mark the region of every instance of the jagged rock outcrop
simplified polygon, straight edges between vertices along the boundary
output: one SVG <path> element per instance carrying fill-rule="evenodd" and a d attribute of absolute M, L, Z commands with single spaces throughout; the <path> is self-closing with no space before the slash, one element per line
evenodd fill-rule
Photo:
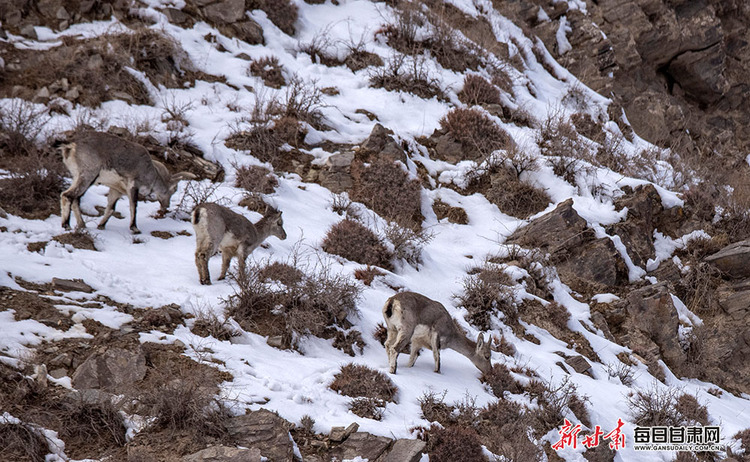
<path fill-rule="evenodd" d="M 750 115 L 746 109 L 750 100 L 750 41 L 750 4 L 742 1 L 698 0 L 604 0 L 586 3 L 586 14 L 561 2 L 552 4 L 538 0 L 521 0 L 512 2 L 493 1 L 494 6 L 518 23 L 523 24 L 542 39 L 557 60 L 585 83 L 603 95 L 613 95 L 615 102 L 623 107 L 636 133 L 650 141 L 665 145 L 681 144 L 684 150 L 723 150 L 737 159 L 750 149 Z M 556 35 L 563 17 L 572 31 L 566 35 L 573 48 L 561 55 L 558 51 Z M 540 21 L 539 9 L 543 10 L 551 21 Z"/>
<path fill-rule="evenodd" d="M 80 390 L 91 389 L 100 389 L 105 391 L 117 393 L 126 391 L 128 387 L 144 378 L 147 370 L 145 353 L 139 348 L 136 352 L 120 348 L 110 348 L 103 351 L 94 353 L 90 356 L 77 368 L 72 377 L 72 383 L 73 387 Z"/>
<path fill-rule="evenodd" d="M 556 209 L 538 218 L 525 227 L 517 231 L 508 238 L 507 242 L 541 250 L 550 254 L 550 262 L 557 266 L 561 280 L 576 290 L 583 291 L 591 287 L 596 291 L 625 284 L 628 280 L 627 268 L 618 251 L 609 238 L 596 239 L 594 231 L 588 228 L 586 221 L 574 210 L 572 198 L 558 204 Z"/>
<path fill-rule="evenodd" d="M 293 458 L 293 443 L 289 436 L 289 430 L 291 424 L 274 413 L 262 408 L 261 410 L 232 418 L 227 425 L 228 434 L 231 440 L 244 447 L 259 449 L 262 456 L 275 462 L 291 462 Z"/>
<path fill-rule="evenodd" d="M 750 277 L 750 240 L 745 240 L 731 244 L 712 255 L 708 256 L 705 260 L 713 265 L 728 276 L 735 278 L 745 278 Z"/>

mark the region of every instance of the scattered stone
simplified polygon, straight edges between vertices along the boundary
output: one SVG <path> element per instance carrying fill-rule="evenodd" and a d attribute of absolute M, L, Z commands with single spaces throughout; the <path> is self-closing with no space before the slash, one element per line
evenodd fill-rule
<path fill-rule="evenodd" d="M 421 460 L 422 454 L 426 449 L 426 444 L 424 441 L 416 439 L 400 439 L 395 441 L 391 449 L 379 462 L 417 462 Z"/>
<path fill-rule="evenodd" d="M 377 157 L 385 157 L 393 160 L 406 161 L 406 155 L 403 150 L 391 135 L 393 133 L 378 122 L 374 127 L 369 136 L 362 143 L 355 156 L 365 162 L 373 160 Z"/>
<path fill-rule="evenodd" d="M 334 442 L 341 442 L 347 439 L 348 437 L 359 429 L 359 426 L 355 421 L 345 428 L 341 426 L 332 427 L 331 431 L 329 435 L 329 439 Z"/>
<path fill-rule="evenodd" d="M 284 344 L 283 336 L 279 335 L 275 335 L 277 336 L 269 336 L 267 340 L 267 344 L 275 348 L 282 349 Z"/>
<path fill-rule="evenodd" d="M 34 96 L 33 101 L 33 102 L 38 103 L 45 103 L 49 101 L 51 95 L 49 89 L 45 86 L 38 90 Z"/>
<path fill-rule="evenodd" d="M 189 25 L 192 18 L 181 10 L 180 9 L 168 7 L 163 10 L 169 21 L 174 24 L 179 25 Z"/>
<path fill-rule="evenodd" d="M 705 258 L 706 262 L 710 263 L 726 274 L 734 278 L 745 278 L 750 277 L 750 239 L 736 242 L 725 247 L 716 253 Z"/>
<path fill-rule="evenodd" d="M 574 356 L 566 359 L 565 362 L 569 365 L 578 373 L 583 373 L 589 370 L 591 366 L 587 360 L 582 356 Z"/>
<path fill-rule="evenodd" d="M 392 439 L 386 437 L 376 436 L 366 432 L 357 432 L 352 434 L 338 447 L 338 451 L 331 452 L 340 452 L 340 459 L 353 459 L 358 457 L 372 461 L 377 460 L 387 449 L 391 445 Z"/>
<path fill-rule="evenodd" d="M 234 23 L 245 17 L 245 4 L 244 0 L 224 0 L 219 2 L 211 4 L 203 8 L 202 11 L 208 21 L 216 25 L 225 25 Z"/>
<path fill-rule="evenodd" d="M 116 393 L 125 390 L 131 385 L 143 379 L 147 371 L 145 355 L 140 348 L 135 352 L 119 348 L 111 348 L 105 351 L 93 353 L 77 368 L 72 377 L 73 387 L 77 389 L 100 389 Z"/>
<path fill-rule="evenodd" d="M 224 446 L 212 446 L 182 458 L 182 462 L 259 462 L 263 460 L 260 449 L 255 448 L 249 449 Z"/>
<path fill-rule="evenodd" d="M 35 28 L 32 24 L 27 24 L 21 28 L 20 33 L 22 36 L 35 40 L 38 38 L 36 33 Z"/>
<path fill-rule="evenodd" d="M 293 444 L 289 435 L 289 430 L 293 425 L 272 412 L 264 409 L 230 419 L 227 425 L 228 436 L 240 446 L 259 449 L 263 457 L 275 462 L 293 462 Z"/>
<path fill-rule="evenodd" d="M 90 293 L 94 291 L 94 289 L 80 279 L 70 280 L 69 279 L 53 278 L 52 281 L 52 287 L 56 290 L 67 292 L 77 291 L 81 292 Z"/>

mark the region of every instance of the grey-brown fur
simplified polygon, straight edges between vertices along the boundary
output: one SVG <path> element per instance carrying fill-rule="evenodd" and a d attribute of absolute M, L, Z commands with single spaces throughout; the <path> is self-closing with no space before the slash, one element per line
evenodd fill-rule
<path fill-rule="evenodd" d="M 424 347 L 432 350 L 435 364 L 435 372 L 440 372 L 440 350 L 448 348 L 457 351 L 471 360 L 474 365 L 484 373 L 491 371 L 490 350 L 490 343 L 480 333 L 476 342 L 471 341 L 453 319 L 442 304 L 415 292 L 401 292 L 388 299 L 383 308 L 383 314 L 387 327 L 387 336 L 385 347 L 388 354 L 390 373 L 396 373 L 398 355 L 411 345 L 408 367 L 412 367 L 417 359 L 420 349 Z"/>
<path fill-rule="evenodd" d="M 165 212 L 177 187 L 177 183 L 182 179 L 192 179 L 196 177 L 186 171 L 171 176 L 163 163 L 152 160 L 148 152 L 144 147 L 110 134 L 92 131 L 79 134 L 73 142 L 62 147 L 63 162 L 73 176 L 73 181 L 70 187 L 61 194 L 61 204 L 62 226 L 66 229 L 70 229 L 70 217 L 71 207 L 76 216 L 77 228 L 84 228 L 85 224 L 80 211 L 80 199 L 90 186 L 96 183 L 105 185 L 109 187 L 107 208 L 97 228 L 103 229 L 114 211 L 117 200 L 125 194 L 129 198 L 131 212 L 130 229 L 135 234 L 140 233 L 136 224 L 136 209 L 139 196 L 154 194 L 161 205 L 161 212 Z"/>
<path fill-rule="evenodd" d="M 196 236 L 196 246 L 195 261 L 198 271 L 201 284 L 211 285 L 208 264 L 208 259 L 218 251 L 222 252 L 222 268 L 219 280 L 224 280 L 232 258 L 237 255 L 240 273 L 244 272 L 246 257 L 268 237 L 272 235 L 282 239 L 286 239 L 286 233 L 283 227 L 282 213 L 269 207 L 262 218 L 255 225 L 243 216 L 215 203 L 205 203 L 197 206 L 192 212 L 192 221 Z"/>

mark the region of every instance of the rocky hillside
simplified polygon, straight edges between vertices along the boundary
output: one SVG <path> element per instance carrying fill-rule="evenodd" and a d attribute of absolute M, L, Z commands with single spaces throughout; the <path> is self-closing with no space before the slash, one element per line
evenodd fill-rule
<path fill-rule="evenodd" d="M 116 0 L 0 1 L 0 460 L 269 461 L 750 460 L 750 217 L 747 37 L 750 9 L 741 2 L 477 0 Z M 93 184 L 80 201 L 86 228 L 67 233 L 61 226 L 60 195 L 71 183 L 60 153 L 96 130 L 139 144 L 172 173 L 189 172 L 195 180 L 181 181 L 166 214 L 148 197 L 138 203 L 139 234 L 131 234 L 128 208 L 122 204 L 103 229 L 95 228 L 107 205 L 107 187 Z M 382 307 L 388 298 L 401 291 L 416 291 L 443 304 L 471 342 L 484 334 L 491 345 L 492 370 L 482 372 L 455 350 L 442 350 L 441 373 L 433 373 L 433 356 L 424 351 L 411 369 L 402 354 L 397 374 L 389 374 Z M 281 210 L 286 239 L 270 237 L 249 257 L 247 270 L 218 281 L 222 258 L 209 260 L 211 286 L 199 282 L 190 212 L 203 202 L 217 202 L 257 223 L 268 206 Z M 637 426 L 719 427 L 716 451 L 635 450 L 633 437 Z M 570 425 L 580 425 L 577 445 L 563 443 Z M 599 444 L 584 438 L 603 430 Z M 609 432 L 621 429 L 624 444 Z"/>

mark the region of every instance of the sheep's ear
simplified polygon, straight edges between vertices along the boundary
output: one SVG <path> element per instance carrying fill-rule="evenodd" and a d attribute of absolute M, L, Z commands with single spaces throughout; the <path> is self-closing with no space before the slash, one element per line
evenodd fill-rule
<path fill-rule="evenodd" d="M 480 349 L 484 346 L 485 342 L 484 337 L 482 333 L 480 333 L 478 334 L 477 343 L 477 348 Z"/>

